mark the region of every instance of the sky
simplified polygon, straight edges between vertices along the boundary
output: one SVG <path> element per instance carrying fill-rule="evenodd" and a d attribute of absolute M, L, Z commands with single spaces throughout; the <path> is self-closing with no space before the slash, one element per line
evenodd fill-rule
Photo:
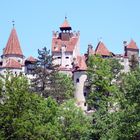
<path fill-rule="evenodd" d="M 31 56 L 38 57 L 37 50 L 42 48 L 45 46 L 49 49 L 51 49 L 52 35 L 52 31 L 59 31 L 59 27 L 63 22 L 66 15 L 73 31 L 80 31 L 80 46 L 81 54 L 84 54 L 87 50 L 88 44 L 92 44 L 94 49 L 95 49 L 99 40 L 102 40 L 106 46 L 111 52 L 118 53 L 123 53 L 123 41 L 128 41 L 129 43 L 132 38 L 136 42 L 140 49 L 140 0 L 0 0 L 0 54 L 2 54 L 2 51 L 6 44 L 12 28 L 12 20 L 16 21 L 15 22 L 15 27 L 17 32 L 21 47 L 23 52 L 26 57 Z"/>

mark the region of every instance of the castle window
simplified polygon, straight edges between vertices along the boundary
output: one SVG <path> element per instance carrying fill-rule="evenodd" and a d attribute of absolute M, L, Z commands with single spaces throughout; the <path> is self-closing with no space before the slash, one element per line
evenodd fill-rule
<path fill-rule="evenodd" d="M 59 59 L 61 59 L 61 57 L 56 57 Z"/>
<path fill-rule="evenodd" d="M 20 60 L 17 61 L 20 62 Z"/>
<path fill-rule="evenodd" d="M 86 106 L 86 103 L 84 103 L 84 106 Z"/>
<path fill-rule="evenodd" d="M 76 83 L 79 83 L 79 78 L 77 78 L 76 81 Z"/>
<path fill-rule="evenodd" d="M 84 96 L 87 96 L 87 94 L 88 93 L 84 92 Z"/>
<path fill-rule="evenodd" d="M 66 59 L 69 59 L 69 57 L 66 57 Z"/>
<path fill-rule="evenodd" d="M 66 67 L 70 66 L 68 65 L 68 64 L 64 66 Z"/>

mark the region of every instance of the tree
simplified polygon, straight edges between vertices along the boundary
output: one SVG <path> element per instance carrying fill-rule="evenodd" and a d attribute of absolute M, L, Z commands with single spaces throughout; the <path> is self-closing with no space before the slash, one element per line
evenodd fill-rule
<path fill-rule="evenodd" d="M 130 63 L 129 67 L 130 65 L 130 70 L 132 70 L 132 71 L 138 68 L 139 62 L 137 57 L 135 56 L 137 55 L 132 55 L 129 61 Z"/>
<path fill-rule="evenodd" d="M 104 59 L 100 56 L 90 56 L 88 60 L 88 72 L 89 90 L 89 94 L 87 100 L 87 102 L 90 108 L 95 110 L 95 112 L 93 114 L 93 120 L 92 135 L 92 139 L 98 140 L 101 139 L 115 139 L 115 137 L 114 133 L 112 133 L 116 127 L 116 121 L 113 119 L 119 119 L 114 117 L 117 117 L 115 110 L 116 112 L 118 108 L 118 95 L 119 91 L 117 86 L 116 84 L 117 76 L 114 75 L 121 73 L 120 72 L 121 68 L 116 68 L 116 65 L 120 64 L 116 61 L 112 59 Z"/>
<path fill-rule="evenodd" d="M 88 101 L 96 110 L 93 114 L 93 124 L 91 136 L 93 140 L 102 140 L 106 139 L 115 140 L 119 140 L 126 139 L 124 140 L 135 139 L 139 139 L 140 135 L 140 99 L 139 95 L 140 91 L 140 69 L 136 68 L 131 71 L 128 73 L 124 74 L 124 73 L 120 75 L 119 69 L 117 73 L 115 73 L 115 69 L 117 63 L 112 65 L 110 62 L 111 59 L 102 59 L 101 57 L 97 56 L 91 56 L 93 57 L 89 58 L 88 65 L 89 70 L 88 68 L 89 83 L 90 91 L 88 99 Z M 118 78 L 119 75 L 122 76 Z M 114 75 L 117 74 L 117 76 Z"/>
<path fill-rule="evenodd" d="M 55 140 L 59 134 L 59 127 L 58 129 L 56 120 L 58 107 L 55 101 L 50 98 L 46 100 L 40 96 L 36 94 L 32 93 L 29 92 L 29 88 L 27 79 L 26 78 L 21 76 L 19 77 L 15 77 L 11 75 L 6 77 L 5 82 L 5 94 L 8 98 L 4 101 L 4 104 L 0 104 L 0 138 L 9 140 L 14 139 L 21 139 L 19 140 L 26 139 L 39 139 L 37 140 L 44 139 L 51 139 Z"/>
<path fill-rule="evenodd" d="M 124 67 L 120 64 L 119 60 L 115 58 L 110 58 L 105 61 L 108 61 L 108 63 L 111 68 L 111 72 L 114 80 L 118 80 L 119 77 L 121 73 L 121 69 L 122 71 Z"/>
<path fill-rule="evenodd" d="M 110 96 L 112 98 L 115 95 L 112 93 L 116 92 L 116 85 L 111 81 L 114 80 L 114 72 L 112 68 L 109 64 L 110 64 L 110 61 L 108 59 L 104 59 L 99 56 L 90 56 L 88 62 L 88 74 L 89 88 L 89 92 L 90 92 L 88 96 L 88 105 L 92 107 L 99 108 L 100 108 L 100 105 L 103 105 L 102 108 L 105 107 L 104 109 L 107 111 L 108 111 L 108 100 L 110 100 Z M 105 104 L 103 103 L 104 101 L 105 103 Z M 109 95 L 113 95 L 111 96 Z"/>
<path fill-rule="evenodd" d="M 89 138 L 90 126 L 90 120 L 84 113 L 80 108 L 76 107 L 73 101 L 69 101 L 64 103 L 60 105 L 57 104 L 56 101 L 49 97 L 46 99 L 36 94 L 30 92 L 29 89 L 28 80 L 24 77 L 23 76 L 15 77 L 12 75 L 7 75 L 4 81 L 5 90 L 5 94 L 8 98 L 5 99 L 3 104 L 0 103 L 0 138 L 4 140 L 12 140 L 10 139 L 18 140 L 22 140 L 27 139 L 32 140 L 36 139 L 37 140 L 57 140 L 61 139 L 65 140 L 69 139 L 73 140 L 76 139 L 84 139 L 84 140 Z"/>
<path fill-rule="evenodd" d="M 120 117 L 119 128 L 120 137 L 124 139 L 133 139 L 137 136 L 140 136 L 140 93 L 140 69 L 136 69 L 128 73 L 122 77 L 122 81 L 120 87 L 120 88 L 122 95 L 121 102 L 120 100 L 121 106 L 120 105 L 122 113 L 123 111 L 121 118 Z"/>
<path fill-rule="evenodd" d="M 35 71 L 34 69 L 33 74 L 35 74 L 35 78 L 32 81 L 32 86 L 34 90 L 35 91 L 42 95 L 43 96 L 48 97 L 48 95 L 46 91 L 48 88 L 49 90 L 49 85 L 51 84 L 51 80 L 52 81 L 56 71 L 55 67 L 52 62 L 53 62 L 53 59 L 51 55 L 50 56 L 50 51 L 45 47 L 41 50 L 38 49 L 38 59 L 35 66 Z"/>
<path fill-rule="evenodd" d="M 46 98 L 50 96 L 55 99 L 58 103 L 62 103 L 64 100 L 69 99 L 73 97 L 74 87 L 74 85 L 72 79 L 68 76 L 64 74 L 60 73 L 59 74 L 58 66 L 53 64 L 53 56 L 50 55 L 50 51 L 49 51 L 45 48 L 41 49 L 43 50 L 38 50 L 38 55 L 39 53 L 37 64 L 36 62 L 36 67 L 34 72 L 36 77 L 34 78 L 32 82 L 33 84 L 32 86 L 35 91 L 41 95 Z"/>
<path fill-rule="evenodd" d="M 61 105 L 59 109 L 59 119 L 61 134 L 61 138 L 59 139 L 70 140 L 88 140 L 90 139 L 91 123 L 91 117 L 86 115 L 80 108 L 76 106 L 74 101 L 73 100 L 69 100 Z"/>
<path fill-rule="evenodd" d="M 70 77 L 65 74 L 61 73 L 57 73 L 56 72 L 55 77 L 53 81 L 54 82 L 50 84 L 49 96 L 50 96 L 55 99 L 57 99 L 55 100 L 59 103 L 62 103 L 67 100 L 70 99 L 74 98 L 74 85 L 71 77 Z"/>

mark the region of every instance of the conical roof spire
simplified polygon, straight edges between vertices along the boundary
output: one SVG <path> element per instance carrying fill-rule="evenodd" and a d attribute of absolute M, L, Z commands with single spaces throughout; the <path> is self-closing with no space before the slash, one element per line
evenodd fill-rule
<path fill-rule="evenodd" d="M 139 50 L 139 49 L 136 43 L 132 38 L 130 42 L 127 46 L 127 49 L 132 49 Z"/>
<path fill-rule="evenodd" d="M 60 25 L 60 30 L 63 30 L 61 31 L 66 30 L 72 30 L 72 29 L 67 19 L 67 17 L 65 17 L 65 19 L 61 26 Z"/>
<path fill-rule="evenodd" d="M 110 52 L 109 51 L 106 47 L 103 42 L 100 41 L 97 46 L 95 50 L 95 54 L 97 54 L 103 56 L 110 56 Z"/>
<path fill-rule="evenodd" d="M 7 43 L 5 48 L 4 49 L 3 55 L 14 55 L 23 57 L 23 55 L 20 45 L 17 34 L 14 26 L 13 28 L 10 35 Z"/>

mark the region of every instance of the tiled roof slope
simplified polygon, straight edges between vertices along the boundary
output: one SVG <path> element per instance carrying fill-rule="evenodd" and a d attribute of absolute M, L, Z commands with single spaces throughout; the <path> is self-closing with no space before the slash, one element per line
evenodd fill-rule
<path fill-rule="evenodd" d="M 61 48 L 64 44 L 66 47 L 66 52 L 73 52 L 74 49 L 77 43 L 79 38 L 77 37 L 72 37 L 72 39 L 71 37 L 69 41 L 64 41 L 60 39 L 56 38 L 53 38 L 52 41 L 52 52 L 60 52 L 61 50 Z"/>
<path fill-rule="evenodd" d="M 95 54 L 98 54 L 104 56 L 110 56 L 110 52 L 109 51 L 106 47 L 103 42 L 100 41 L 97 46 L 95 50 Z"/>
<path fill-rule="evenodd" d="M 85 70 L 83 71 L 87 70 L 87 66 L 85 61 L 85 57 L 83 56 L 77 56 L 76 62 L 75 66 L 76 70 Z"/>
<path fill-rule="evenodd" d="M 38 60 L 31 56 L 27 58 L 26 61 L 35 62 Z"/>
<path fill-rule="evenodd" d="M 7 68 L 20 69 L 22 68 L 21 64 L 17 61 L 13 59 L 10 58 L 10 60 L 9 58 L 5 66 L 3 66 L 3 68 Z"/>
<path fill-rule="evenodd" d="M 61 26 L 60 25 L 60 29 L 66 28 L 70 28 L 71 30 L 71 27 L 69 23 L 66 18 L 65 19 Z"/>
<path fill-rule="evenodd" d="M 133 41 L 135 40 L 131 40 L 130 42 L 126 47 L 129 49 L 134 49 L 138 50 L 138 48 L 136 44 L 137 43 Z"/>
<path fill-rule="evenodd" d="M 14 55 L 23 56 L 23 55 L 20 45 L 17 34 L 15 28 L 13 28 L 9 37 L 6 47 L 5 47 L 3 55 Z"/>

